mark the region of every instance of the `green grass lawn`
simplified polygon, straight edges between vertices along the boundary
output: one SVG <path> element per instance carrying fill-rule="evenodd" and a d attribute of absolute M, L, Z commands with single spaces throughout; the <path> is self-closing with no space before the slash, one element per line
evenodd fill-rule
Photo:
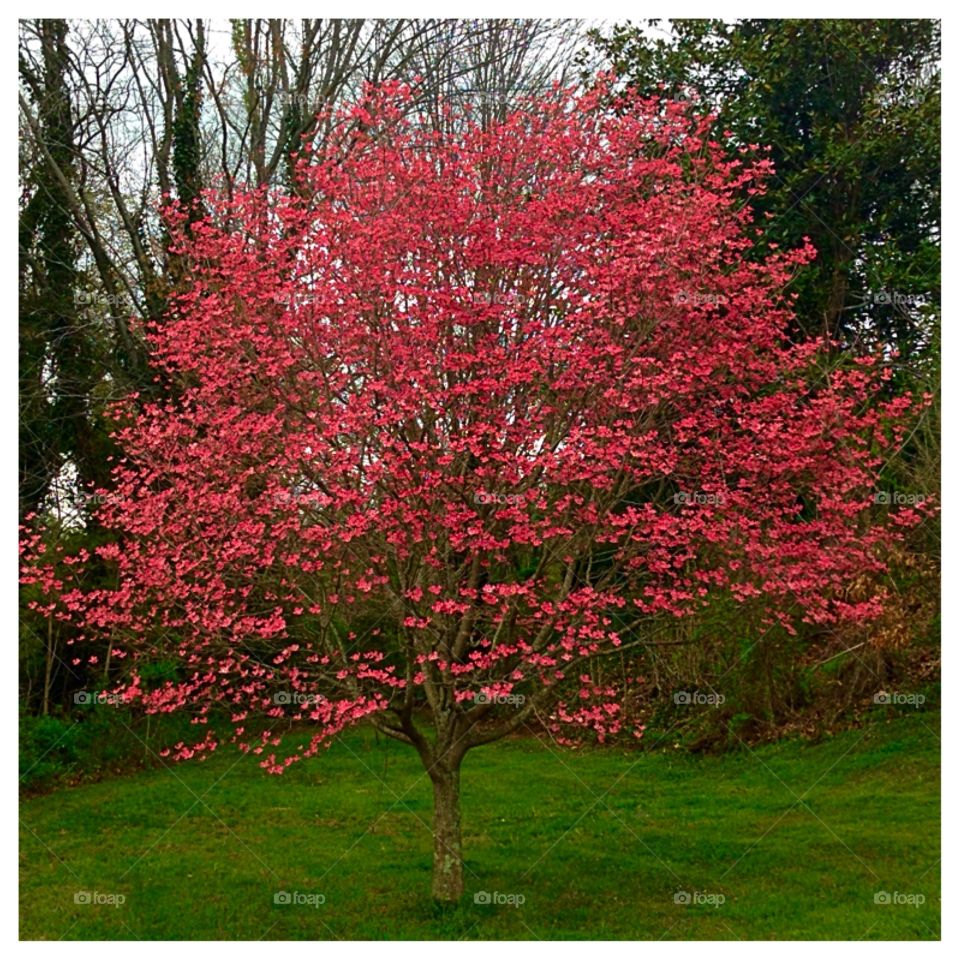
<path fill-rule="evenodd" d="M 939 730 L 937 714 L 918 713 L 842 734 L 821 745 L 786 743 L 723 756 L 695 757 L 678 752 L 564 751 L 526 739 L 480 748 L 467 756 L 462 774 L 467 895 L 456 910 L 440 912 L 429 901 L 431 788 L 412 750 L 356 729 L 317 759 L 279 778 L 262 773 L 252 758 L 225 751 L 210 761 L 142 772 L 26 799 L 22 804 L 21 875 L 21 937 L 25 939 L 798 939 L 934 939 L 939 937 Z M 473 895 L 483 892 L 512 896 L 511 903 L 476 904 Z M 79 891 L 89 891 L 124 903 L 75 903 Z M 312 902 L 274 903 L 278 891 L 285 891 Z M 881 890 L 903 902 L 874 903 Z"/>

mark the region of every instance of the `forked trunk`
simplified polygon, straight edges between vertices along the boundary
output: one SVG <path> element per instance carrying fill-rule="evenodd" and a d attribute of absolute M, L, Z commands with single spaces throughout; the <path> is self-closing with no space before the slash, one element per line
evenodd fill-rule
<path fill-rule="evenodd" d="M 434 789 L 434 818 L 433 822 L 434 854 L 432 893 L 435 900 L 442 903 L 456 903 L 461 897 L 464 890 L 459 788 L 460 784 L 459 764 L 454 770 L 447 767 L 435 767 L 431 772 Z"/>

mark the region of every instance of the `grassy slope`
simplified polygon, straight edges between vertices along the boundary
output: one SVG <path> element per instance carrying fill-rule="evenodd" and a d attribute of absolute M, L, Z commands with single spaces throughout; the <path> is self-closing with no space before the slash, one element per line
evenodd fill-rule
<path fill-rule="evenodd" d="M 353 731 L 316 760 L 280 778 L 264 775 L 251 759 L 226 751 L 209 762 L 146 772 L 32 798 L 22 803 L 22 938 L 111 939 L 601 939 L 934 938 L 939 936 L 939 751 L 937 715 L 919 714 L 843 734 L 818 746 L 790 743 L 719 757 L 606 750 L 572 753 L 519 739 L 470 753 L 464 767 L 464 821 L 468 895 L 457 910 L 439 914 L 429 901 L 431 790 L 414 755 L 400 744 L 376 742 L 368 730 Z M 278 890 L 324 894 L 322 906 L 273 904 Z M 124 894 L 123 906 L 74 904 L 78 890 Z M 880 890 L 926 896 L 924 905 L 874 905 L 874 894 Z M 478 890 L 523 895 L 522 906 L 474 904 Z M 723 905 L 674 903 L 676 891 L 724 895 Z"/>

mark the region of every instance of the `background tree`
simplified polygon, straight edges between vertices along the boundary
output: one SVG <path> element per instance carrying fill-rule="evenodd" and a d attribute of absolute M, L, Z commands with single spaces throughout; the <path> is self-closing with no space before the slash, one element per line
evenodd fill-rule
<path fill-rule="evenodd" d="M 67 27 L 63 20 L 43 20 L 40 30 L 40 58 L 36 68 L 22 71 L 37 109 L 36 123 L 43 135 L 43 148 L 26 146 L 23 158 L 30 166 L 21 203 L 19 223 L 20 269 L 20 517 L 37 510 L 68 456 L 85 481 L 106 480 L 90 420 L 88 398 L 99 374 L 95 366 L 96 343 L 77 311 L 79 246 L 67 199 L 76 179 L 74 160 L 75 122 L 67 90 Z"/>
<path fill-rule="evenodd" d="M 180 281 L 179 262 L 171 253 L 158 211 L 167 197 L 190 203 L 215 181 L 226 186 L 290 183 L 293 165 L 305 141 L 321 142 L 327 132 L 316 121 L 322 110 L 359 94 L 364 82 L 419 78 L 417 99 L 410 106 L 437 124 L 440 98 L 470 95 L 481 111 L 502 113 L 516 95 L 545 91 L 568 67 L 578 21 L 485 19 L 481 20 L 243 19 L 216 21 L 159 19 L 63 20 L 20 20 L 22 222 L 21 227 L 22 374 L 21 515 L 66 500 L 74 513 L 78 490 L 100 481 L 109 446 L 102 420 L 103 405 L 133 386 L 146 395 L 161 395 L 170 385 L 153 381 L 137 321 L 161 317 Z M 52 396 L 53 383 L 62 383 L 58 399 Z"/>
<path fill-rule="evenodd" d="M 669 96 L 696 96 L 695 111 L 716 110 L 721 126 L 734 132 L 731 147 L 758 142 L 768 148 L 776 173 L 766 192 L 753 198 L 767 244 L 793 247 L 810 237 L 818 258 L 797 278 L 797 323 L 805 335 L 835 337 L 846 343 L 882 341 L 899 349 L 905 361 L 924 353 L 934 335 L 940 300 L 940 25 L 934 20 L 674 20 L 662 29 L 657 21 L 592 32 L 592 42 L 622 80 L 647 94 L 662 90 Z"/>

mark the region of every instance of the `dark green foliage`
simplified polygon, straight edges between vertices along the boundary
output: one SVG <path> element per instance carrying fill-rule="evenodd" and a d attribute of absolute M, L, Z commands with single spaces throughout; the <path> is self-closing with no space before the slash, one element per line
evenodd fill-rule
<path fill-rule="evenodd" d="M 48 786 L 56 779 L 68 776 L 75 771 L 80 753 L 77 742 L 80 729 L 74 721 L 51 716 L 36 716 L 23 715 L 20 719 L 19 775 L 21 787 L 31 789 Z"/>
<path fill-rule="evenodd" d="M 178 93 L 176 115 L 173 122 L 173 169 L 179 199 L 191 210 L 193 218 L 202 215 L 202 211 L 194 208 L 203 186 L 201 170 L 202 152 L 202 142 L 200 125 L 202 98 L 202 73 L 205 55 L 202 22 L 200 21 L 197 47 L 184 75 Z"/>
<path fill-rule="evenodd" d="M 22 193 L 19 224 L 20 292 L 19 316 L 20 470 L 20 516 L 38 510 L 63 464 L 69 460 L 74 465 L 82 481 L 95 482 L 105 478 L 103 436 L 91 414 L 91 394 L 103 371 L 96 342 L 80 319 L 78 307 L 78 242 L 68 197 L 75 185 L 74 123 L 66 80 L 68 52 L 65 20 L 39 20 L 43 73 L 38 76 L 21 57 L 21 80 L 34 101 L 47 148 L 37 156 L 22 156 Z"/>
<path fill-rule="evenodd" d="M 718 112 L 718 127 L 734 133 L 733 149 L 753 143 L 768 147 L 777 172 L 765 196 L 754 199 L 765 241 L 793 249 L 810 236 L 819 257 L 796 281 L 799 333 L 835 336 L 849 344 L 880 339 L 899 348 L 904 358 L 914 358 L 928 347 L 940 301 L 940 29 L 937 20 L 756 20 L 672 20 L 672 32 L 650 20 L 646 29 L 618 25 L 607 37 L 595 31 L 592 43 L 607 57 L 618 77 L 648 93 L 695 98 L 694 110 Z"/>
<path fill-rule="evenodd" d="M 897 455 L 883 467 L 880 492 L 900 492 L 936 501 L 939 493 L 940 131 L 940 24 L 931 20 L 700 20 L 624 24 L 590 38 L 622 83 L 634 85 L 646 94 L 689 99 L 692 113 L 716 112 L 718 131 L 731 131 L 730 148 L 735 154 L 755 144 L 768 149 L 776 170 L 765 194 L 751 197 L 761 235 L 760 256 L 772 246 L 795 249 L 809 236 L 817 250 L 816 260 L 800 272 L 790 287 L 797 296 L 795 337 L 829 335 L 854 352 L 883 347 L 901 352 L 891 390 L 933 395 L 932 405 L 920 413 Z M 938 657 L 929 608 L 936 605 L 939 529 L 935 513 L 912 532 L 903 554 L 895 559 L 889 583 L 902 616 L 898 643 L 860 645 L 865 637 L 826 637 L 808 629 L 799 639 L 764 633 L 745 610 L 728 610 L 717 602 L 678 651 L 651 649 L 640 666 L 651 679 L 653 726 L 680 724 L 682 743 L 699 747 L 727 746 L 797 727 L 811 734 L 856 713 L 862 700 L 885 681 L 909 686 L 929 680 L 927 666 Z M 678 686 L 719 692 L 727 698 L 722 708 L 689 717 L 676 716 L 669 696 Z M 832 663 L 837 677 L 826 679 L 818 661 Z M 900 643 L 908 632 L 917 650 L 905 649 Z M 743 636 L 742 642 L 730 639 L 730 624 Z M 855 651 L 831 660 L 849 644 Z"/>
<path fill-rule="evenodd" d="M 108 703 L 98 703 L 88 696 L 80 698 L 82 702 L 72 702 L 69 710 L 57 715 L 42 716 L 20 715 L 19 781 L 21 790 L 32 793 L 63 787 L 67 784 L 95 780 L 146 766 L 160 765 L 159 751 L 172 743 L 195 737 L 197 728 L 191 725 L 189 717 L 164 715 L 148 717 Z"/>

